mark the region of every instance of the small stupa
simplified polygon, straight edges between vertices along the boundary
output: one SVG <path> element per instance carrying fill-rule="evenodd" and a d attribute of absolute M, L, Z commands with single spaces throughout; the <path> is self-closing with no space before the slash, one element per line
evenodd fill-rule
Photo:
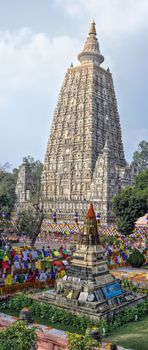
<path fill-rule="evenodd" d="M 85 314 L 93 318 L 103 317 L 108 318 L 112 318 L 114 314 L 118 312 L 129 304 L 134 304 L 143 299 L 143 297 L 135 295 L 128 291 L 123 291 L 120 280 L 116 278 L 110 273 L 106 262 L 104 258 L 104 253 L 100 243 L 100 239 L 97 230 L 97 225 L 96 216 L 92 205 L 91 203 L 87 212 L 83 231 L 80 242 L 78 243 L 72 259 L 68 275 L 57 281 L 56 290 L 47 292 L 46 297 L 44 292 L 44 298 L 54 305 L 73 311 L 72 312 Z M 38 298 L 42 300 L 43 298 Z"/>

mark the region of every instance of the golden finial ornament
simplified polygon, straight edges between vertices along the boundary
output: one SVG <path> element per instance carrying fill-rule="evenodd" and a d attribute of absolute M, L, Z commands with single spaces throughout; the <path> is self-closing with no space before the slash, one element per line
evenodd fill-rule
<path fill-rule="evenodd" d="M 96 35 L 97 34 L 96 31 L 96 25 L 94 21 L 94 19 L 91 23 L 89 34 L 93 34 Z"/>

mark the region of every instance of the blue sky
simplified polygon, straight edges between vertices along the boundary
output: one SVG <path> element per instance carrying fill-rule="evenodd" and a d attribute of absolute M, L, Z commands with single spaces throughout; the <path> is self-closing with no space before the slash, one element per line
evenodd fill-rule
<path fill-rule="evenodd" d="M 1 165 L 8 162 L 14 167 L 20 164 L 24 156 L 31 155 L 36 159 L 43 161 L 52 118 L 58 95 L 66 71 L 71 62 L 78 64 L 77 56 L 81 51 L 89 29 L 91 19 L 95 19 L 101 52 L 105 57 L 104 68 L 109 66 L 113 75 L 122 129 L 122 133 L 126 159 L 130 161 L 133 153 L 142 139 L 148 140 L 148 0 L 93 0 L 89 1 L 83 0 L 0 0 L 0 161 Z"/>

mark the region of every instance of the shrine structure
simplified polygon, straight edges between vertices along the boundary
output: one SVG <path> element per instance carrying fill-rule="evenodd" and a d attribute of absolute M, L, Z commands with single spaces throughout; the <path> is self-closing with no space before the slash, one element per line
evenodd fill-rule
<path fill-rule="evenodd" d="M 97 225 L 96 216 L 92 204 L 90 204 L 86 217 L 83 231 L 80 242 L 77 246 L 73 256 L 68 274 L 68 276 L 64 276 L 63 279 L 57 280 L 56 289 L 41 293 L 40 293 L 32 297 L 43 301 L 47 301 L 52 304 L 79 314 L 84 314 L 94 318 L 112 318 L 114 314 L 118 313 L 127 306 L 135 304 L 143 300 L 143 296 L 141 296 L 134 294 L 129 291 L 123 291 L 120 280 L 114 277 L 110 272 L 104 257 L 103 250 L 100 244 L 99 236 L 97 232 Z"/>

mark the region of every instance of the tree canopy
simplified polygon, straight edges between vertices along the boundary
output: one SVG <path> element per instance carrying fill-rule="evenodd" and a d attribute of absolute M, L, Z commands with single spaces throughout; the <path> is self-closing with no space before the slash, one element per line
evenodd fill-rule
<path fill-rule="evenodd" d="M 36 239 L 40 232 L 42 224 L 44 219 L 43 206 L 42 204 L 36 204 L 33 206 L 31 206 L 19 212 L 16 220 L 16 224 L 17 232 L 23 234 L 28 235 L 31 241 L 31 246 L 34 246 Z"/>
<path fill-rule="evenodd" d="M 2 168 L 0 170 L 0 216 L 5 215 L 6 217 L 10 217 L 10 215 L 14 207 L 16 197 L 15 196 L 15 189 L 17 178 L 17 174 L 18 172 L 16 168 L 15 170 L 14 168 L 13 173 L 11 173 Z"/>
<path fill-rule="evenodd" d="M 31 241 L 31 245 L 33 246 L 39 233 L 40 233 L 41 228 L 44 217 L 43 206 L 41 192 L 41 176 L 43 165 L 39 160 L 35 161 L 33 157 L 28 156 L 26 159 L 29 164 L 31 172 L 32 181 L 31 190 L 31 199 L 29 203 L 22 210 L 18 212 L 16 222 L 16 226 L 18 233 L 25 234 L 29 237 Z"/>
<path fill-rule="evenodd" d="M 130 255 L 128 259 L 128 261 L 133 267 L 138 268 L 139 268 L 144 264 L 145 260 L 144 256 L 138 249 L 134 249 L 132 253 Z"/>
<path fill-rule="evenodd" d="M 9 327 L 0 331 L 0 349 L 3 350 L 31 350 L 35 349 L 36 337 L 35 328 L 28 328 L 24 321 L 18 321 L 16 322 L 15 322 Z"/>
<path fill-rule="evenodd" d="M 25 158 L 28 162 L 30 167 L 32 180 L 31 196 L 31 200 L 34 201 L 38 201 L 38 197 L 41 197 L 41 175 L 43 167 L 43 165 L 39 160 L 35 161 L 33 157 L 29 156 L 25 157 Z"/>
<path fill-rule="evenodd" d="M 120 232 L 127 234 L 131 233 L 134 228 L 135 222 L 139 217 L 144 215 L 147 211 L 148 189 L 148 169 L 145 170 L 145 171 L 139 174 L 136 178 L 135 186 L 131 187 L 129 186 L 121 190 L 113 199 L 113 210 L 116 217 L 116 221 Z"/>
<path fill-rule="evenodd" d="M 143 141 L 140 142 L 138 146 L 138 150 L 133 153 L 133 164 L 137 166 L 140 173 L 142 171 L 146 168 L 146 166 L 148 163 L 148 142 L 147 142 L 143 140 Z"/>

